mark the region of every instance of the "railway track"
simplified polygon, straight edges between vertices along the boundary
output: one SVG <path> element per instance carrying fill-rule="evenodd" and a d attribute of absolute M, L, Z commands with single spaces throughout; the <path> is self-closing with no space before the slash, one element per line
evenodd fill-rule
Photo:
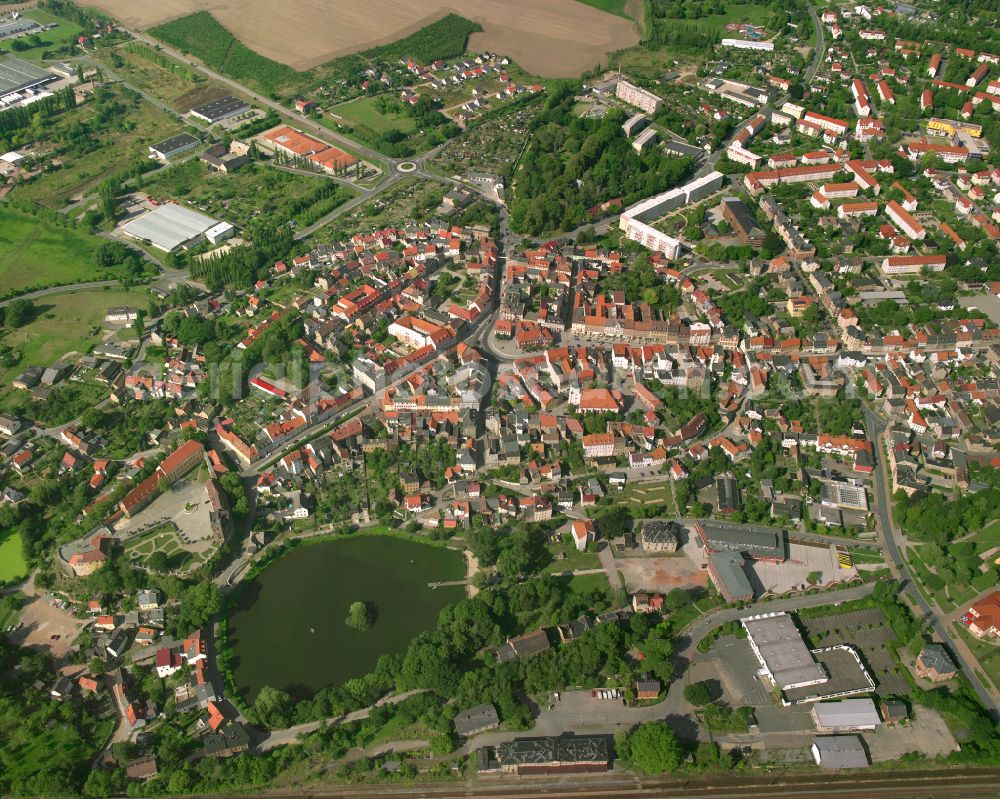
<path fill-rule="evenodd" d="M 944 770 L 872 771 L 860 773 L 833 772 L 804 775 L 763 774 L 698 777 L 684 780 L 673 777 L 631 777 L 626 775 L 600 774 L 543 777 L 531 776 L 490 777 L 459 783 L 393 784 L 319 787 L 268 794 L 269 799 L 360 799 L 368 797 L 420 797 L 424 799 L 523 799 L 530 796 L 551 799 L 594 797 L 601 799 L 634 799 L 638 797 L 700 799 L 756 799 L 769 796 L 775 799 L 807 799 L 813 797 L 840 799 L 992 799 L 1000 798 L 1000 769 L 965 768 Z"/>

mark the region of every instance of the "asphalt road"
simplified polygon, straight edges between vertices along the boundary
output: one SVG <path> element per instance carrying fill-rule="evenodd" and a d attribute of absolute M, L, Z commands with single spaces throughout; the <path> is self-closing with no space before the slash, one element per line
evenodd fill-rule
<path fill-rule="evenodd" d="M 965 676 L 995 721 L 1000 719 L 997 696 L 984 685 L 976 672 L 978 663 L 968 646 L 960 639 L 953 638 L 948 628 L 948 617 L 942 611 L 931 606 L 918 589 L 911 575 L 898 543 L 898 538 L 901 534 L 895 526 L 891 515 L 891 500 L 886 482 L 887 478 L 882 451 L 882 434 L 886 428 L 886 423 L 865 405 L 862 405 L 870 440 L 874 441 L 875 469 L 873 479 L 880 532 L 892 571 L 900 578 L 902 589 L 918 607 L 923 616 L 930 624 L 936 636 L 948 647 Z"/>
<path fill-rule="evenodd" d="M 807 85 L 811 83 L 814 78 L 820 64 L 825 47 L 825 31 L 813 5 L 807 3 L 807 9 L 812 19 L 816 32 L 816 42 L 812 60 L 804 75 L 804 83 Z"/>
<path fill-rule="evenodd" d="M 52 295 L 76 291 L 109 287 L 117 285 L 119 281 L 115 279 L 110 280 L 94 281 L 82 283 L 61 285 L 26 293 L 10 299 L 0 301 L 0 307 L 4 307 L 16 299 L 23 299 L 32 300 Z"/>

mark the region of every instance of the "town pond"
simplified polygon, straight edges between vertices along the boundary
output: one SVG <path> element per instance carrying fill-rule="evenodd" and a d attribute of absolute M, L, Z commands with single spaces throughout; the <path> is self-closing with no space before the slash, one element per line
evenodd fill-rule
<path fill-rule="evenodd" d="M 228 645 L 232 652 L 235 682 L 244 698 L 251 701 L 265 684 L 305 698 L 326 686 L 337 685 L 373 670 L 380 655 L 404 652 L 411 638 L 433 627 L 442 608 L 463 598 L 464 586 L 429 587 L 428 583 L 461 580 L 464 576 L 464 562 L 461 552 L 394 537 L 361 535 L 297 547 L 267 567 L 243 589 L 228 622 Z M 345 623 L 351 603 L 362 601 L 374 607 L 376 619 L 368 631 L 354 630 Z"/>

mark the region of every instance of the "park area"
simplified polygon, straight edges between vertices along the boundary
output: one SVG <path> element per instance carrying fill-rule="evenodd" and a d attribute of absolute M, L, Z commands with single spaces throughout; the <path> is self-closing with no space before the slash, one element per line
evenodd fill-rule
<path fill-rule="evenodd" d="M 306 70 L 342 56 L 394 42 L 415 33 L 451 11 L 479 24 L 484 29 L 469 40 L 470 50 L 488 50 L 507 55 L 532 72 L 549 77 L 574 77 L 602 60 L 608 52 L 636 44 L 639 38 L 632 20 L 601 9 L 625 7 L 614 0 L 584 3 L 573 0 L 549 0 L 545 4 L 523 0 L 472 0 L 467 2 L 419 0 L 404 4 L 393 0 L 344 0 L 332 14 L 325 0 L 293 0 L 282 5 L 282 13 L 274 14 L 272 5 L 261 0 L 204 3 L 197 0 L 97 0 L 96 6 L 133 28 L 145 29 L 172 20 L 164 35 L 177 47 L 191 39 L 193 53 L 219 67 L 229 66 L 228 72 L 245 71 L 256 53 L 273 66 L 273 88 L 288 80 L 279 68 L 283 63 L 295 70 Z M 193 24 L 185 24 L 186 16 L 199 11 L 208 11 L 238 40 L 235 44 L 216 32 L 197 43 Z"/>
<path fill-rule="evenodd" d="M 66 227 L 62 227 L 7 207 L 0 207 L 0 292 L 21 291 L 32 288 L 83 282 L 97 279 L 101 276 L 93 255 L 100 241 L 91 235 Z"/>
<path fill-rule="evenodd" d="M 1000 526 L 994 521 L 982 529 L 967 535 L 945 546 L 940 553 L 936 544 L 926 544 L 907 547 L 906 552 L 907 561 L 925 595 L 947 613 L 964 607 L 976 596 L 993 585 L 995 581 L 991 570 L 983 571 L 982 566 L 994 563 L 1000 556 Z"/>
<path fill-rule="evenodd" d="M 118 290 L 109 288 L 72 291 L 34 299 L 36 312 L 33 320 L 17 330 L 5 330 L 0 338 L 0 344 L 21 352 L 21 357 L 15 366 L 0 371 L 0 382 L 6 385 L 18 372 L 31 365 L 47 366 L 69 352 L 86 353 L 91 346 L 101 343 L 104 318 L 108 308 L 115 306 L 131 306 L 148 310 L 149 302 L 148 293 L 140 290 Z"/>

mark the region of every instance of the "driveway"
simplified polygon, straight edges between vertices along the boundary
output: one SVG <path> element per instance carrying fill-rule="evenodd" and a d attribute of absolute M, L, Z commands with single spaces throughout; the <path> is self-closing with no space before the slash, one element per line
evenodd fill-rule
<path fill-rule="evenodd" d="M 607 575 L 610 585 L 612 591 L 616 593 L 621 590 L 622 584 L 621 576 L 618 571 L 611 547 L 608 545 L 599 550 L 598 554 L 601 565 Z"/>

